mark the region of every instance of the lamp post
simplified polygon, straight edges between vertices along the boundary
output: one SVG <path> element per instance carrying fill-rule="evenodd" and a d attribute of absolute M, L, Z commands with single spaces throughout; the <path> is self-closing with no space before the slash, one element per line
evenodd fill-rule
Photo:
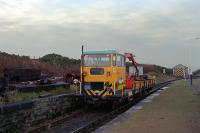
<path fill-rule="evenodd" d="M 191 51 L 189 46 L 188 51 L 188 72 L 190 81 L 190 85 L 192 85 L 192 71 L 190 67 L 190 53 Z M 200 40 L 200 37 L 195 37 L 193 38 L 191 39 L 193 40 Z"/>

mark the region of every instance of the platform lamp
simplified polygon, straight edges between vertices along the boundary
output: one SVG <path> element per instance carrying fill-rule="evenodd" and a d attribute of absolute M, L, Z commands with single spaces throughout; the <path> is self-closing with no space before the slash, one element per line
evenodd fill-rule
<path fill-rule="evenodd" d="M 189 60 L 190 50 L 189 52 L 190 48 L 189 46 L 188 51 L 188 65 L 189 65 L 188 69 L 188 73 L 190 81 L 190 85 L 192 85 L 192 71 L 190 67 L 189 69 L 190 65 Z M 195 37 L 193 38 L 191 39 L 193 40 L 200 40 L 200 37 Z"/>

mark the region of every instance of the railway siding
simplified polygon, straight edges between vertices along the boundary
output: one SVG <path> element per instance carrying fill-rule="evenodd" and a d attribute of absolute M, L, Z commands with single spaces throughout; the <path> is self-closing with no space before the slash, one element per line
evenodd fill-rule
<path fill-rule="evenodd" d="M 145 104 L 141 110 L 131 114 L 125 121 L 121 121 L 106 125 L 105 126 L 106 128 L 101 127 L 101 133 L 119 133 L 123 132 L 132 133 L 132 132 L 139 133 L 146 133 L 150 132 L 157 133 L 163 132 L 164 133 L 170 133 L 174 132 L 189 133 L 189 132 L 198 133 L 200 132 L 200 97 L 198 93 L 194 88 L 194 86 L 189 86 L 189 81 L 181 80 L 182 81 L 177 81 L 170 86 L 170 88 L 164 91 L 158 96 L 154 98 L 152 102 Z M 200 82 L 194 81 L 195 85 L 196 86 L 200 87 Z"/>
<path fill-rule="evenodd" d="M 63 115 L 67 113 L 71 112 L 71 108 L 69 100 L 69 95 L 67 94 L 61 94 L 63 95 L 54 96 L 43 98 L 41 98 L 25 102 L 20 102 L 12 104 L 0 106 L 1 111 L 0 112 L 0 133 L 9 132 L 17 133 L 18 132 L 22 132 L 39 124 L 46 121 L 46 120 L 50 120 Z"/>

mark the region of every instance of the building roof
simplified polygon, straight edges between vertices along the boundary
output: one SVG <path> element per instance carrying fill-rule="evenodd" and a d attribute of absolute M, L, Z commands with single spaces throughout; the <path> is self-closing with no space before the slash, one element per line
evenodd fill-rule
<path fill-rule="evenodd" d="M 105 50 L 101 51 L 84 51 L 83 54 L 118 54 L 119 52 L 115 50 Z"/>
<path fill-rule="evenodd" d="M 188 67 L 181 64 L 179 64 L 175 66 L 174 65 L 173 69 L 178 68 L 183 68 L 187 69 Z"/>

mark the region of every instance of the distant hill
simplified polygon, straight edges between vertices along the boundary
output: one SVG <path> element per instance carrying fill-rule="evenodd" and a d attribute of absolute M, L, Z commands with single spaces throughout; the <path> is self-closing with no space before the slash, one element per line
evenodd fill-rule
<path fill-rule="evenodd" d="M 73 59 L 67 58 L 69 57 L 64 57 L 60 55 L 53 53 L 52 54 L 48 54 L 40 58 L 39 57 L 39 61 L 45 63 L 59 67 L 63 68 L 66 67 L 71 66 L 75 66 L 80 65 L 80 60 Z"/>
<path fill-rule="evenodd" d="M 200 69 L 199 69 L 195 71 L 193 73 L 194 76 L 200 76 Z"/>
<path fill-rule="evenodd" d="M 4 52 L 0 52 L 0 77 L 2 77 L 4 68 L 13 68 L 17 67 L 34 68 L 41 69 L 42 73 L 48 74 L 51 75 L 65 75 L 65 74 L 73 72 L 74 73 L 79 74 L 79 63 L 77 63 L 81 61 L 73 59 L 66 58 L 68 57 L 63 57 L 59 55 L 53 54 L 46 55 L 39 59 L 32 59 L 28 56 L 21 56 L 13 54 L 9 54 Z"/>
<path fill-rule="evenodd" d="M 171 68 L 167 68 L 165 67 L 152 64 L 138 64 L 138 66 L 142 66 L 143 68 L 144 73 L 154 72 L 157 73 L 163 73 L 163 70 L 164 68 L 167 75 L 172 75 L 173 74 L 173 70 Z M 131 64 L 129 61 L 126 65 L 128 66 L 126 67 L 131 66 Z"/>
<path fill-rule="evenodd" d="M 167 68 L 162 66 L 156 65 L 142 64 L 141 64 L 143 67 L 145 73 L 152 72 L 163 73 L 163 70 L 164 68 L 167 75 L 172 75 L 173 74 L 173 70 L 171 68 Z"/>

